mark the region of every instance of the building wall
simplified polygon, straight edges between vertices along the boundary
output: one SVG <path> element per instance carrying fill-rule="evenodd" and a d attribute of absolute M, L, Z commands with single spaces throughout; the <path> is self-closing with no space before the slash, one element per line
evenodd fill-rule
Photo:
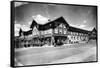
<path fill-rule="evenodd" d="M 61 24 L 54 29 L 50 29 L 42 31 L 40 31 L 35 27 L 34 27 L 31 35 L 25 36 L 24 36 L 23 35 L 19 38 L 23 40 L 19 40 L 20 44 L 19 42 L 19 47 L 27 47 L 31 45 L 33 46 L 33 44 L 42 44 L 40 43 L 45 44 L 46 43 L 52 45 L 50 44 L 54 44 L 56 40 L 57 41 L 58 41 L 61 40 L 59 41 L 64 43 L 62 44 L 71 44 L 78 43 L 87 42 L 89 40 L 89 36 L 86 34 L 81 33 L 77 32 L 68 31 L 68 30 L 67 26 L 66 28 L 64 24 Z M 56 39 L 58 37 L 59 37 L 58 40 L 57 39 L 55 40 L 55 37 L 53 36 L 57 36 Z M 42 37 L 43 35 L 43 39 Z M 23 39 L 24 38 L 24 41 Z M 42 42 L 41 41 L 42 39 Z"/>
<path fill-rule="evenodd" d="M 54 29 L 54 33 L 57 34 L 62 35 L 66 35 L 67 33 L 67 29 L 64 24 L 60 24 L 59 26 Z"/>
<path fill-rule="evenodd" d="M 71 42 L 74 43 L 78 43 L 87 42 L 89 40 L 89 36 L 86 34 L 75 32 L 71 32 L 69 31 L 68 37 Z"/>

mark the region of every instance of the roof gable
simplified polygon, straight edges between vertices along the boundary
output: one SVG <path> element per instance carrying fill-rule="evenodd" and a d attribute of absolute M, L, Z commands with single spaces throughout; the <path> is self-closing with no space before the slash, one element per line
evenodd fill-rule
<path fill-rule="evenodd" d="M 96 28 L 93 28 L 92 32 L 93 30 L 93 32 L 97 32 Z"/>
<path fill-rule="evenodd" d="M 87 34 L 89 34 L 91 31 L 81 29 L 70 26 L 68 30 L 73 32 L 77 32 Z"/>
<path fill-rule="evenodd" d="M 70 25 L 67 23 L 63 17 L 60 17 L 52 21 L 50 21 L 47 23 L 43 25 L 41 24 L 36 24 L 38 23 L 34 20 L 33 19 L 31 26 L 30 24 L 30 28 L 32 28 L 33 30 L 34 26 L 35 26 L 39 27 L 36 29 L 41 30 L 46 30 L 52 28 L 53 29 L 60 25 L 62 23 L 67 27 Z"/>
<path fill-rule="evenodd" d="M 19 31 L 19 36 L 21 36 L 22 31 L 21 27 Z"/>
<path fill-rule="evenodd" d="M 65 20 L 63 17 L 60 17 L 56 19 L 47 23 L 43 25 L 39 25 L 39 30 L 44 30 L 52 28 L 53 29 L 60 25 L 62 23 L 67 27 L 69 27 L 69 25 Z"/>
<path fill-rule="evenodd" d="M 35 20 L 33 20 L 31 26 L 30 24 L 30 28 L 32 28 L 33 29 L 35 25 L 36 27 L 37 23 Z"/>

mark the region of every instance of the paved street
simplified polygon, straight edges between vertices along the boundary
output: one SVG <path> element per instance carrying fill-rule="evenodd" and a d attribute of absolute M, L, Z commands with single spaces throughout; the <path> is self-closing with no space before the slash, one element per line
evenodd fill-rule
<path fill-rule="evenodd" d="M 91 41 L 88 43 L 77 44 L 69 45 L 67 47 L 67 44 L 63 46 L 59 47 L 35 47 L 31 48 L 33 47 L 20 49 L 15 50 L 15 56 L 16 60 L 15 58 L 16 65 L 22 65 L 20 66 L 25 65 L 32 65 L 47 64 L 61 63 L 65 63 L 78 62 L 85 62 L 92 61 L 96 61 L 96 43 L 95 41 Z"/>

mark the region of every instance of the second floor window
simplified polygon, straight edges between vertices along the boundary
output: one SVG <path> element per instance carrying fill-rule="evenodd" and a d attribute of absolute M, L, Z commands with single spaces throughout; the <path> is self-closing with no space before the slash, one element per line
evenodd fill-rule
<path fill-rule="evenodd" d="M 66 30 L 64 28 L 64 34 L 66 34 Z"/>
<path fill-rule="evenodd" d="M 58 29 L 56 27 L 55 32 L 56 33 L 58 33 Z"/>
<path fill-rule="evenodd" d="M 62 29 L 59 29 L 59 33 L 62 34 Z"/>

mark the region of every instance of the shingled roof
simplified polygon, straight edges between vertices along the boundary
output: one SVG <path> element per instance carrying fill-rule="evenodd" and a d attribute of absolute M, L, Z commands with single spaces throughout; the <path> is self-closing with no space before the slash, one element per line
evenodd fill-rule
<path fill-rule="evenodd" d="M 93 28 L 92 32 L 93 30 L 93 32 L 97 32 L 96 28 Z"/>
<path fill-rule="evenodd" d="M 49 29 L 53 29 L 60 25 L 62 22 L 66 27 L 67 29 L 68 27 L 68 31 L 74 32 L 85 33 L 83 34 L 88 34 L 92 31 L 89 31 L 81 29 L 74 27 L 70 26 L 67 22 L 68 21 L 64 21 L 66 20 L 62 17 L 60 17 L 52 21 L 47 22 L 49 23 L 43 24 L 39 24 L 34 20 L 33 19 L 31 26 L 30 24 L 30 28 L 32 28 L 32 30 L 25 32 L 23 32 L 23 34 L 28 35 L 28 34 L 32 34 L 32 31 L 35 26 L 39 31 L 43 31 Z M 94 28 L 93 31 L 95 30 Z"/>
<path fill-rule="evenodd" d="M 35 20 L 33 20 L 31 26 L 30 24 L 30 28 L 32 28 L 33 29 L 35 25 L 36 27 L 37 23 Z"/>
<path fill-rule="evenodd" d="M 41 24 L 37 24 L 35 20 L 34 19 L 30 27 L 31 28 L 32 28 L 33 30 L 34 26 L 36 26 L 38 30 L 46 30 L 52 28 L 53 29 L 60 25 L 62 22 L 67 28 L 69 25 L 65 20 L 63 17 L 60 17 L 55 20 L 51 21 L 50 21 L 47 23 L 43 25 Z"/>
<path fill-rule="evenodd" d="M 20 37 L 22 32 L 24 36 L 31 35 L 32 34 L 32 30 L 26 31 L 22 31 L 21 27 L 19 33 L 19 35 Z"/>
<path fill-rule="evenodd" d="M 21 27 L 19 31 L 19 36 L 21 36 L 22 31 Z"/>
<path fill-rule="evenodd" d="M 81 29 L 74 27 L 70 26 L 68 30 L 69 31 L 73 32 L 77 32 L 87 34 L 89 34 L 91 31 Z"/>

